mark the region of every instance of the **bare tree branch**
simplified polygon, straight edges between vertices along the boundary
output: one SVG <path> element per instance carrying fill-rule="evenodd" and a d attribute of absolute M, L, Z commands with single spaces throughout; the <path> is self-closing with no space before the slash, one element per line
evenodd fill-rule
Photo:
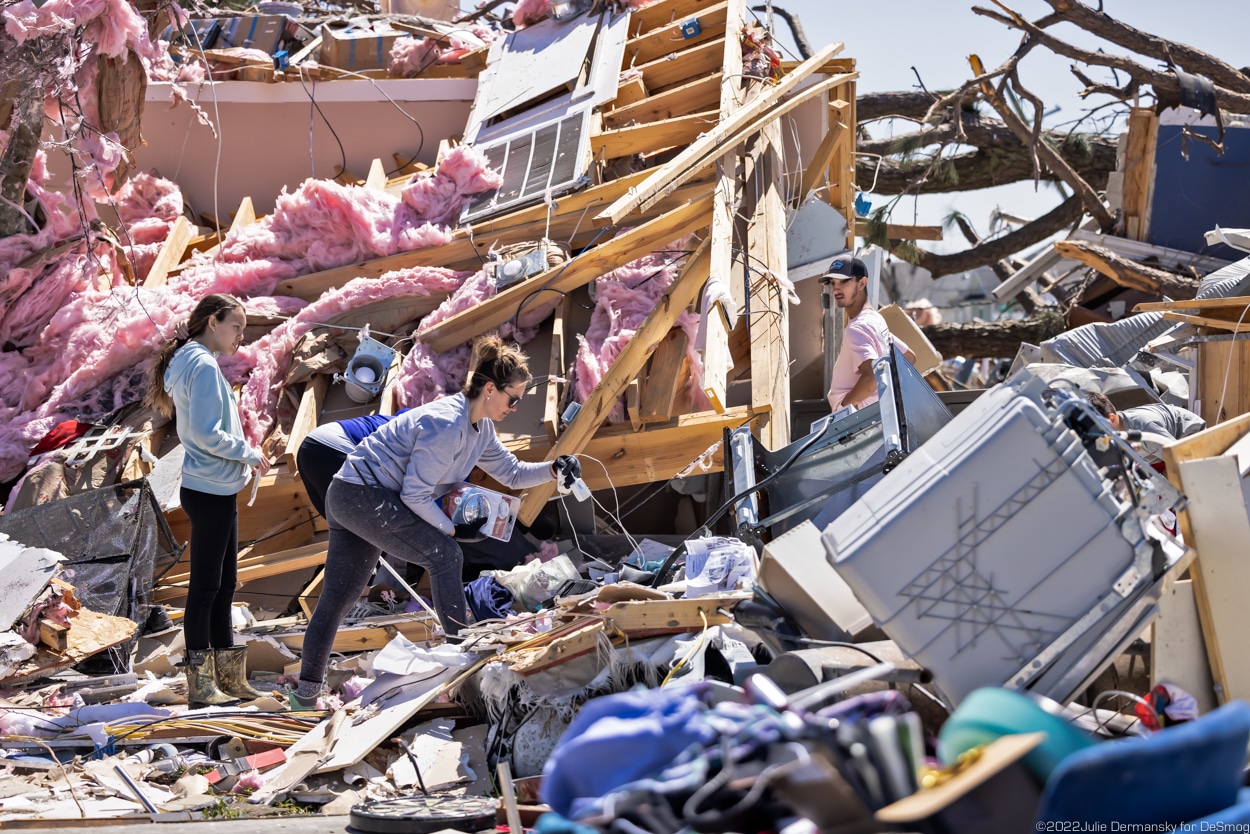
<path fill-rule="evenodd" d="M 1110 42 L 1145 56 L 1169 64 L 1174 62 L 1186 71 L 1206 76 L 1215 83 L 1232 91 L 1250 93 L 1250 77 L 1212 55 L 1182 43 L 1166 40 L 1134 28 L 1076 0 L 1045 0 L 1065 20 Z"/>
<path fill-rule="evenodd" d="M 918 121 L 922 119 L 935 100 L 934 95 L 921 91 L 909 91 L 905 92 L 892 92 L 870 93 L 858 95 L 856 105 L 857 119 L 861 124 L 877 120 L 895 117 Z"/>
<path fill-rule="evenodd" d="M 772 6 L 772 13 L 785 21 L 791 30 L 799 55 L 804 60 L 812 57 L 814 51 L 797 16 L 787 10 L 777 6 Z M 759 12 L 769 11 L 767 6 L 758 5 L 752 7 L 752 11 Z"/>
<path fill-rule="evenodd" d="M 1084 263 L 1124 287 L 1159 296 L 1165 295 L 1174 299 L 1193 299 L 1201 283 L 1198 279 L 1184 276 L 1140 264 L 1118 255 L 1106 248 L 1082 241 L 1057 241 L 1054 248 L 1064 257 Z"/>

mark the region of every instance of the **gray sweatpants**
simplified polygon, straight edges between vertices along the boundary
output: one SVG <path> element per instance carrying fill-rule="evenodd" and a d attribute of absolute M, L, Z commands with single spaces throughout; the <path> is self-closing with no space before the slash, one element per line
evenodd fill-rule
<path fill-rule="evenodd" d="M 430 575 L 434 608 L 447 634 L 457 634 L 466 621 L 466 600 L 461 580 L 463 556 L 458 543 L 412 512 L 391 489 L 348 483 L 335 478 L 326 493 L 326 516 L 329 528 L 329 542 L 322 593 L 305 634 L 300 679 L 322 683 L 336 634 L 345 616 L 360 599 L 383 551 L 403 561 L 422 565 Z"/>

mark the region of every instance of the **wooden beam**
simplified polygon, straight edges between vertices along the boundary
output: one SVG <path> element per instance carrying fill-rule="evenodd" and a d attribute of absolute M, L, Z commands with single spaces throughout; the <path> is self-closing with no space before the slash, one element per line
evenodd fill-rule
<path fill-rule="evenodd" d="M 605 125 L 610 128 L 618 128 L 633 123 L 647 123 L 701 112 L 715 105 L 719 95 L 722 78 L 720 73 L 714 73 L 647 97 L 643 100 L 622 107 L 618 107 L 604 114 Z"/>
<path fill-rule="evenodd" d="M 711 200 L 710 194 L 679 207 L 580 254 L 566 263 L 517 284 L 463 312 L 418 333 L 417 337 L 437 352 L 444 352 L 480 334 L 504 324 L 513 316 L 522 302 L 534 303 L 542 299 L 537 290 L 565 293 L 582 286 L 601 275 L 626 264 L 640 256 L 707 226 Z"/>
<path fill-rule="evenodd" d="M 643 74 L 643 81 L 650 94 L 656 94 L 676 84 L 684 83 L 690 79 L 699 78 L 722 67 L 724 44 L 722 40 L 716 39 L 690 46 L 644 65 L 637 67 Z"/>
<path fill-rule="evenodd" d="M 779 122 L 774 121 L 762 130 L 749 157 L 752 166 L 745 190 L 757 200 L 747 233 L 749 312 L 748 324 L 751 340 L 751 379 L 752 407 L 758 410 L 771 406 L 772 411 L 759 426 L 759 439 L 766 448 L 775 451 L 790 443 L 790 367 L 788 300 L 780 284 L 787 271 L 787 259 L 781 154 L 781 131 Z"/>
<path fill-rule="evenodd" d="M 690 305 L 707 276 L 710 263 L 710 246 L 705 240 L 687 261 L 656 307 L 622 350 L 565 431 L 551 448 L 545 459 L 552 460 L 562 454 L 575 454 L 583 450 L 613 408 L 627 385 L 642 369 L 654 349 L 673 327 L 679 317 Z M 554 481 L 531 489 L 524 495 L 518 518 L 525 524 L 531 524 L 554 490 Z"/>
<path fill-rule="evenodd" d="M 1126 236 L 1134 240 L 1142 241 L 1146 239 L 1149 228 L 1149 218 L 1155 175 L 1155 160 L 1159 119 L 1153 108 L 1135 108 L 1130 109 L 1127 125 L 1127 140 L 1123 186 L 1122 205 L 1126 229 Z"/>
<path fill-rule="evenodd" d="M 191 227 L 185 216 L 179 216 L 170 229 L 169 233 L 143 282 L 144 288 L 153 289 L 163 286 L 171 269 L 182 261 L 186 248 L 193 236 Z"/>
<path fill-rule="evenodd" d="M 285 454 L 290 471 L 299 474 L 296 459 L 298 450 L 304 439 L 316 426 L 328 388 L 329 378 L 326 374 L 317 373 L 305 385 L 286 445 Z"/>
<path fill-rule="evenodd" d="M 639 125 L 633 125 L 601 132 L 592 136 L 590 141 L 592 153 L 596 158 L 612 159 L 637 154 L 647 154 L 689 143 L 716 124 L 719 117 L 715 111 L 701 113 Z"/>
<path fill-rule="evenodd" d="M 40 619 L 38 623 L 38 630 L 39 642 L 56 652 L 62 653 L 68 649 L 68 636 L 69 628 L 58 624 L 46 619 Z"/>
<path fill-rule="evenodd" d="M 836 138 L 833 156 L 829 171 L 828 203 L 842 215 L 847 225 L 845 249 L 854 249 L 856 236 L 856 212 L 854 205 L 856 194 L 856 175 L 855 150 L 857 127 L 857 101 L 856 82 L 853 77 L 846 82 L 830 91 L 834 106 L 846 102 L 844 107 L 831 107 L 829 116 L 834 122 L 845 125 L 847 129 Z M 844 72 L 853 74 L 855 63 L 853 59 L 846 59 L 847 66 Z"/>
<path fill-rule="evenodd" d="M 372 160 L 369 171 L 364 184 L 364 187 L 379 191 L 384 191 L 387 183 L 387 177 L 385 168 L 380 159 L 376 158 Z"/>
<path fill-rule="evenodd" d="M 800 205 L 806 200 L 808 195 L 815 189 L 821 181 L 827 178 L 828 172 L 843 136 L 848 130 L 847 126 L 841 121 L 834 121 L 814 153 L 813 157 L 804 173 L 799 192 L 797 196 Z"/>
<path fill-rule="evenodd" d="M 943 228 L 938 226 L 886 224 L 886 236 L 891 240 L 918 240 L 939 241 L 943 240 Z"/>
<path fill-rule="evenodd" d="M 298 595 L 297 599 L 301 609 L 306 617 L 311 619 L 324 586 L 325 569 L 321 568 L 307 587 Z"/>
<path fill-rule="evenodd" d="M 746 301 L 740 278 L 741 272 L 733 254 L 743 248 L 735 243 L 735 223 L 733 214 L 738 203 L 738 173 L 741 162 L 741 148 L 734 146 L 720 158 L 717 164 L 710 243 L 711 247 L 710 274 L 729 286 L 734 304 L 740 311 Z M 729 370 L 735 365 L 729 345 L 730 323 L 721 302 L 716 302 L 704 315 L 703 376 L 703 391 L 715 412 L 724 413 L 727 407 Z M 720 123 L 730 118 L 741 109 L 746 99 L 740 43 L 745 15 L 745 0 L 730 0 L 726 9 L 726 33 L 723 57 L 727 83 L 722 86 L 718 114 Z"/>
<path fill-rule="evenodd" d="M 682 18 L 673 18 L 659 27 L 627 41 L 625 49 L 625 66 L 639 66 L 663 57 L 678 49 L 683 48 L 724 35 L 727 29 L 726 25 L 729 3 L 722 2 L 698 9 Z M 698 20 L 701 33 L 688 39 L 681 34 L 681 24 L 692 19 Z"/>
<path fill-rule="evenodd" d="M 1154 295 L 1166 295 L 1176 298 L 1194 298 L 1200 283 L 1199 279 L 1186 277 L 1137 263 L 1114 253 L 1107 248 L 1080 241 L 1062 240 L 1054 243 L 1055 250 L 1063 257 L 1078 261 L 1093 268 L 1122 286 Z"/>
<path fill-rule="evenodd" d="M 664 166 L 655 170 L 647 180 L 633 192 L 618 200 L 600 215 L 619 223 L 626 215 L 680 184 L 680 176 L 694 167 L 706 157 L 721 156 L 715 151 L 729 149 L 746 138 L 734 138 L 745 129 L 758 128 L 761 118 L 766 123 L 789 111 L 778 103 L 823 63 L 842 49 L 842 44 L 833 44 L 826 47 L 767 91 L 725 119 L 713 130 L 696 140 Z M 830 79 L 826 80 L 806 90 L 789 103 L 794 105 L 827 89 Z M 715 77 L 719 91 L 721 78 L 718 73 Z"/>
<path fill-rule="evenodd" d="M 1226 309 L 1240 312 L 1250 310 L 1250 297 L 1246 296 L 1239 297 L 1192 299 L 1140 303 L 1134 307 L 1134 312 L 1170 312 L 1186 310 L 1205 311 L 1213 312 Z M 1250 318 L 1249 312 L 1246 318 Z"/>
<path fill-rule="evenodd" d="M 637 377 L 631 380 L 626 390 L 626 410 L 631 426 L 635 432 L 641 431 L 643 427 L 641 416 L 641 379 Z"/>
<path fill-rule="evenodd" d="M 392 357 L 383 389 L 380 397 L 378 413 L 385 416 L 394 416 L 398 411 L 400 383 L 399 374 L 405 355 L 397 351 Z"/>
<path fill-rule="evenodd" d="M 324 564 L 328 545 L 324 542 L 318 542 L 278 553 L 268 553 L 239 560 L 237 582 L 244 582 L 289 573 Z M 153 591 L 153 601 L 160 602 L 186 597 L 191 575 L 186 573 L 165 578 Z"/>
<path fill-rule="evenodd" d="M 383 648 L 399 633 L 412 642 L 427 642 L 435 637 L 437 624 L 427 615 L 402 615 L 393 617 L 373 618 L 351 626 L 342 627 L 337 631 L 331 651 L 341 653 L 368 651 Z M 302 630 L 297 632 L 271 635 L 275 640 L 291 649 L 302 651 L 306 632 Z"/>
<path fill-rule="evenodd" d="M 688 340 L 685 331 L 678 327 L 670 331 L 657 347 L 650 359 L 646 388 L 642 393 L 640 412 L 640 419 L 643 424 L 661 422 L 671 419 L 689 375 L 689 363 L 687 353 Z"/>
<path fill-rule="evenodd" d="M 618 84 L 617 93 L 612 102 L 612 108 L 625 108 L 643 101 L 647 98 L 648 92 L 646 85 L 642 77 L 638 76 L 632 76 Z"/>
<path fill-rule="evenodd" d="M 258 218 L 255 212 L 253 202 L 250 196 L 245 196 L 241 201 L 237 209 L 232 218 L 229 230 L 230 233 L 235 233 L 243 228 L 256 222 Z"/>
<path fill-rule="evenodd" d="M 1172 312 L 1165 312 L 1162 316 L 1164 320 L 1204 327 L 1208 327 L 1223 330 L 1234 333 L 1250 332 L 1250 320 L 1239 322 L 1210 316 L 1204 316 L 1190 315 Z"/>

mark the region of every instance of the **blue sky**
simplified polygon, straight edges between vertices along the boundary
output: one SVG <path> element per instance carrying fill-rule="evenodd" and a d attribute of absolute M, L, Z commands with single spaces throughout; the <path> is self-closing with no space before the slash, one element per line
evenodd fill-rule
<path fill-rule="evenodd" d="M 971 11 L 973 3 L 954 0 L 883 0 L 851 2 L 827 0 L 779 0 L 776 4 L 798 15 L 814 49 L 837 40 L 847 44 L 843 54 L 858 59 L 860 92 L 914 89 L 916 82 L 913 65 L 929 90 L 953 88 L 970 76 L 967 55 L 977 52 L 987 67 L 997 67 L 1019 44 L 1020 34 Z M 1139 29 L 1202 49 L 1237 67 L 1250 66 L 1250 3 L 1245 0 L 1104 0 L 1103 9 L 1112 16 Z M 913 214 L 912 199 L 900 202 L 894 221 L 938 224 L 953 208 L 964 212 L 984 235 L 990 213 L 997 206 L 1010 213 L 1030 217 L 1041 215 L 1060 201 L 1056 191 L 1044 183 L 1038 192 L 1028 183 L 954 195 L 935 195 L 920 199 Z M 1069 70 L 1070 61 L 1038 47 L 1021 63 L 1022 83 L 1058 111 L 1049 117 L 1048 124 L 1077 119 L 1084 105 L 1076 94 L 1082 87 Z M 1050 30 L 1080 47 L 1126 53 L 1067 23 Z M 1009 0 L 1008 5 L 1032 20 L 1051 11 L 1042 0 Z M 788 27 L 778 20 L 778 29 L 784 44 L 790 45 Z M 952 248 L 964 248 L 960 238 Z M 976 4 L 993 8 L 988 0 Z M 950 241 L 937 247 L 951 248 Z"/>

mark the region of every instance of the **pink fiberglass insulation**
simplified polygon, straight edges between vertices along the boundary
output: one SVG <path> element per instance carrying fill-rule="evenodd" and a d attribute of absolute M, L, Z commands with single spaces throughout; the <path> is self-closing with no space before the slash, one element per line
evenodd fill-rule
<path fill-rule="evenodd" d="M 308 302 L 301 299 L 283 296 L 274 297 L 254 297 L 248 298 L 245 304 L 246 313 L 249 318 L 256 316 L 263 317 L 288 317 L 296 314 L 308 306 Z"/>
<path fill-rule="evenodd" d="M 134 269 L 136 283 L 145 280 L 183 206 L 181 191 L 175 183 L 148 172 L 141 172 L 132 176 L 118 191 L 114 198 L 114 205 L 124 229 L 122 239 Z"/>
<path fill-rule="evenodd" d="M 501 175 L 489 167 L 489 161 L 483 152 L 470 146 L 460 145 L 450 151 L 440 162 L 434 173 L 426 172 L 415 175 L 402 190 L 402 201 L 426 222 L 455 226 L 461 213 L 474 195 L 498 188 L 502 181 Z"/>
<path fill-rule="evenodd" d="M 551 11 L 552 0 L 519 0 L 512 13 L 512 19 L 518 28 L 532 25 L 539 22 L 549 16 Z"/>
<path fill-rule="evenodd" d="M 685 259 L 686 239 L 674 243 L 667 249 L 651 253 L 595 280 L 596 305 L 585 334 L 578 336 L 579 345 L 575 359 L 577 399 L 583 403 L 601 380 L 619 355 L 658 304 L 659 300 L 676 277 Z M 689 393 L 697 411 L 711 406 L 702 391 L 702 357 L 694 347 L 699 318 L 688 310 L 678 318 L 677 325 L 686 332 L 691 372 Z M 607 418 L 609 423 L 619 423 L 625 420 L 624 404 L 618 401 Z"/>
<path fill-rule="evenodd" d="M 438 42 L 429 38 L 402 37 L 396 40 L 390 52 L 390 59 L 388 67 L 388 74 L 393 77 L 408 78 L 416 77 L 439 61 L 442 51 Z"/>
<path fill-rule="evenodd" d="M 79 242 L 71 248 L 58 254 L 36 268 L 11 270 L 5 282 L 26 275 L 30 275 L 29 286 L 0 312 L 0 345 L 22 349 L 34 345 L 40 333 L 69 297 L 86 289 L 96 275 L 97 268 L 94 259 L 87 253 L 85 243 Z"/>
<path fill-rule="evenodd" d="M 321 323 L 329 322 L 343 313 L 371 303 L 395 298 L 427 296 L 433 293 L 451 292 L 463 282 L 466 274 L 433 267 L 415 267 L 387 273 L 377 278 L 358 278 L 336 290 L 329 291 L 258 341 L 245 345 L 235 356 L 221 360 L 223 370 L 231 381 L 246 381 L 240 400 L 244 432 L 251 442 L 258 445 L 264 440 L 273 425 L 281 381 L 285 376 L 292 353 L 303 335 Z"/>
<path fill-rule="evenodd" d="M 468 148 L 457 148 L 447 155 L 435 171 L 417 175 L 405 188 L 402 201 L 383 191 L 343 185 L 329 180 L 307 180 L 293 193 L 279 195 L 274 212 L 258 222 L 238 228 L 228 235 L 216 257 L 202 256 L 169 283 L 177 290 L 199 296 L 215 292 L 228 292 L 239 295 L 271 295 L 278 282 L 293 277 L 405 251 L 445 244 L 451 240 L 450 226 L 474 194 L 497 187 L 500 181 L 483 154 Z"/>
<path fill-rule="evenodd" d="M 471 344 L 467 343 L 438 354 L 417 339 L 401 366 L 398 383 L 398 401 L 401 407 L 414 407 L 428 403 L 461 389 L 468 372 Z M 496 294 L 495 279 L 482 269 L 467 280 L 435 310 L 419 322 L 418 330 L 429 328 L 478 305 Z M 496 331 L 504 338 L 523 344 L 533 339 L 541 322 L 549 316 L 562 297 L 556 294 L 548 293 L 534 297 L 515 320 L 506 323 Z"/>

